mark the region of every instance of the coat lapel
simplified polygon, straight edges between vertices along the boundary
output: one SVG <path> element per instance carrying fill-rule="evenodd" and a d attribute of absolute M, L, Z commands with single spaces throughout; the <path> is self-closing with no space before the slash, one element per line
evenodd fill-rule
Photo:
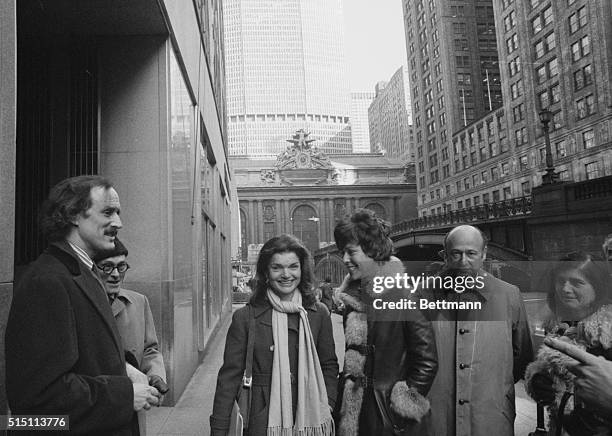
<path fill-rule="evenodd" d="M 90 301 L 103 320 L 112 335 L 116 349 L 122 357 L 124 356 L 121 344 L 121 341 L 106 293 L 99 280 L 72 254 L 72 251 L 66 243 L 57 243 L 50 246 L 49 253 L 55 257 L 66 266 L 73 275 L 73 279 L 77 286 Z"/>

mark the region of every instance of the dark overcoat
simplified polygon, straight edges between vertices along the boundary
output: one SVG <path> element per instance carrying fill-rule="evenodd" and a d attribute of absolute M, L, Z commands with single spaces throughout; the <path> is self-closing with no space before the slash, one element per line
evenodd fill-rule
<path fill-rule="evenodd" d="M 102 285 L 77 257 L 66 242 L 51 245 L 27 270 L 15 288 L 6 330 L 6 374 L 9 405 L 14 415 L 69 415 L 70 432 L 58 432 L 63 435 L 67 434 L 120 436 L 138 434 L 136 416 L 133 410 L 133 392 L 132 383 L 126 374 L 124 355 L 112 312 Z"/>
<path fill-rule="evenodd" d="M 254 334 L 252 403 L 249 418 L 248 434 L 253 436 L 265 435 L 267 430 L 274 348 L 272 328 L 272 307 L 267 298 L 260 300 L 253 300 L 246 306 L 235 312 L 227 335 L 224 356 L 224 362 L 219 372 L 211 421 L 211 436 L 227 435 L 233 402 L 241 386 L 244 371 L 248 334 Z M 329 404 L 333 408 L 336 400 L 338 367 L 331 321 L 327 308 L 320 302 L 306 308 L 310 325 L 326 386 Z M 299 314 L 288 314 L 288 341 L 291 372 L 297 376 Z M 292 390 L 293 408 L 295 412 L 297 394 L 297 378 L 292 376 Z M 249 332 L 249 309 L 255 318 L 255 332 Z"/>

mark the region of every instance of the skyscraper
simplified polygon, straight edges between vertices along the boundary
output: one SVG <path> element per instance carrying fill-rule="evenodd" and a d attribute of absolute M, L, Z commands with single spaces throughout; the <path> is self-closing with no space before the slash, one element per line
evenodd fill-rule
<path fill-rule="evenodd" d="M 412 110 L 410 100 L 407 69 L 404 65 L 396 71 L 388 82 L 378 82 L 375 87 L 375 96 L 368 110 L 368 118 L 370 134 L 370 142 L 372 151 L 384 151 L 387 156 L 405 163 L 414 161 L 414 144 L 412 120 Z"/>
<path fill-rule="evenodd" d="M 368 109 L 375 95 L 374 92 L 351 92 L 351 106 L 350 119 L 352 143 L 352 151 L 355 153 L 368 153 L 371 151 L 369 126 L 368 121 Z"/>
<path fill-rule="evenodd" d="M 268 157 L 277 155 L 287 147 L 286 139 L 299 128 L 308 131 L 325 153 L 351 152 L 351 141 L 349 123 L 350 95 L 346 73 L 342 0 L 226 0 L 224 4 L 224 22 L 229 154 Z"/>
<path fill-rule="evenodd" d="M 408 57 L 415 138 L 418 188 L 420 193 L 440 184 L 443 178 L 441 168 L 443 162 L 449 160 L 448 149 L 452 134 L 502 105 L 496 38 L 492 0 L 472 0 L 461 2 L 449 2 L 445 0 L 414 0 L 403 3 L 407 53 Z M 423 205 L 420 196 L 419 207 Z"/>
<path fill-rule="evenodd" d="M 497 35 L 503 106 L 486 113 L 464 126 L 454 127 L 449 136 L 450 145 L 441 145 L 441 153 L 430 152 L 429 141 L 416 167 L 419 190 L 419 212 L 422 216 L 530 195 L 532 188 L 541 184 L 546 164 L 545 136 L 538 115 L 544 108 L 551 112 L 550 138 L 554 167 L 561 181 L 579 181 L 612 175 L 612 86 L 610 81 L 612 60 L 610 53 L 612 6 L 608 0 L 524 0 L 501 0 L 494 3 L 495 31 Z M 437 165 L 441 168 L 440 178 L 437 182 Z M 453 16 L 458 10 L 448 4 Z M 491 86 L 498 80 L 493 76 Z"/>

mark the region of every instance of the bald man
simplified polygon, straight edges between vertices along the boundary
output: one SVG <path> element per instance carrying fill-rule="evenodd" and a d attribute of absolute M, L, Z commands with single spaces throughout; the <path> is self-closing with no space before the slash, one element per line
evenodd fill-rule
<path fill-rule="evenodd" d="M 526 365 L 533 359 L 532 342 L 526 314 L 519 289 L 488 274 L 483 269 L 487 248 L 485 235 L 474 226 L 462 225 L 451 230 L 445 237 L 444 264 L 439 275 L 454 285 L 426 290 L 422 293 L 430 299 L 446 301 L 480 303 L 480 308 L 464 309 L 441 310 L 430 313 L 434 328 L 439 356 L 439 370 L 429 395 L 433 417 L 435 436 L 483 436 L 487 435 L 506 436 L 514 434 L 515 403 L 514 384 L 523 376 Z"/>

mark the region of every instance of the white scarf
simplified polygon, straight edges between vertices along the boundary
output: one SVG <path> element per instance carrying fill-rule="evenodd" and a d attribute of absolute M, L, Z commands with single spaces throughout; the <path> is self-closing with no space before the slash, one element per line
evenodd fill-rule
<path fill-rule="evenodd" d="M 291 301 L 284 301 L 268 288 L 267 295 L 273 309 L 272 322 L 274 349 L 267 436 L 326 436 L 335 434 L 334 424 L 328 402 L 326 388 L 315 344 L 306 311 L 302 305 L 302 296 L 299 291 L 295 291 Z M 288 324 L 287 313 L 299 313 L 298 349 L 297 402 L 295 421 L 293 417 L 290 367 L 288 343 Z"/>

